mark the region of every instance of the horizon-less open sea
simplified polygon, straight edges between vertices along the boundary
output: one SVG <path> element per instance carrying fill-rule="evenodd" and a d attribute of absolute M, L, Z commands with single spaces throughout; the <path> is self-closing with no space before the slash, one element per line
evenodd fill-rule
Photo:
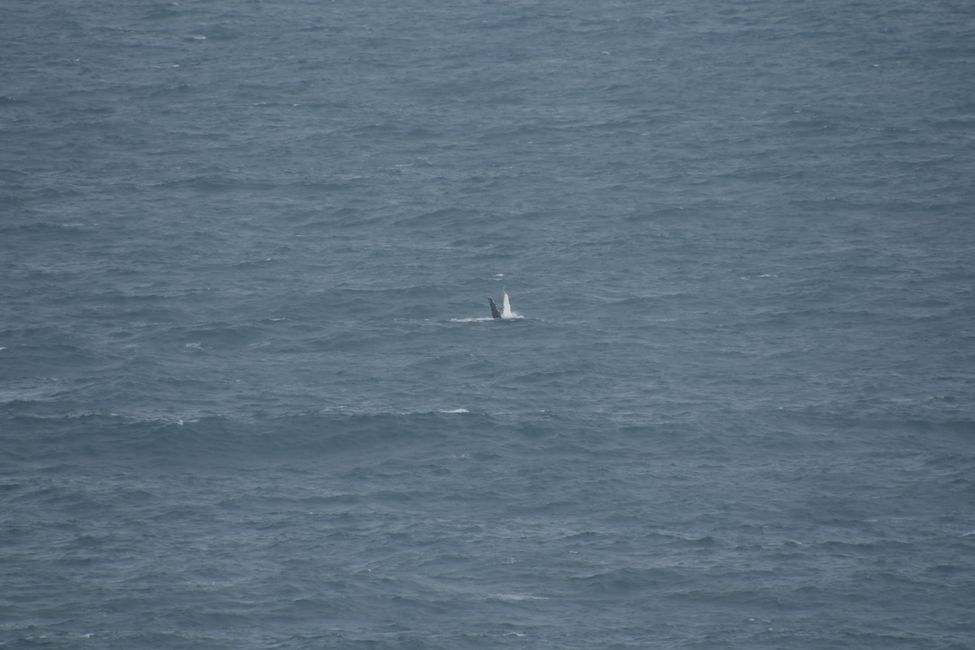
<path fill-rule="evenodd" d="M 0 7 L 0 647 L 75 649 L 729 649 L 971 649 L 975 641 L 975 4 L 959 0 L 684 1 L 122 1 L 11 1 Z M 506 288 L 519 319 L 493 321 L 486 300 Z"/>

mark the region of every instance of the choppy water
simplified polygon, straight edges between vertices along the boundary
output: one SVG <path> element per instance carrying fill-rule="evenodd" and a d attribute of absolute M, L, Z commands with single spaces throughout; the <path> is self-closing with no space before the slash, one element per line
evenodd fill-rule
<path fill-rule="evenodd" d="M 0 647 L 22 648 L 971 648 L 975 642 L 975 270 L 975 8 L 968 2 L 395 2 L 46 2 L 8 2 L 0 18 Z M 521 320 L 492 322 L 486 299 L 506 286 Z"/>

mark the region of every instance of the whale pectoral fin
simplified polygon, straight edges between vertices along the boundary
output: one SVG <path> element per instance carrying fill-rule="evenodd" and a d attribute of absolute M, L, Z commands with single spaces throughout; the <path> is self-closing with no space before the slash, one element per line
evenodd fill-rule
<path fill-rule="evenodd" d="M 489 297 L 489 302 L 491 310 L 492 316 L 495 319 L 501 319 L 501 313 L 493 299 Z"/>

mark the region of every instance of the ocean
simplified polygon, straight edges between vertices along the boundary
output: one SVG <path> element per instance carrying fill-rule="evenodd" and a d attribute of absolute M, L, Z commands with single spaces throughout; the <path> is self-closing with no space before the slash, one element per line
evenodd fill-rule
<path fill-rule="evenodd" d="M 0 648 L 443 649 L 969 649 L 975 639 L 975 4 L 958 0 L 686 1 L 392 0 L 13 1 L 0 8 Z M 488 302 L 507 290 L 516 318 L 492 320 Z"/>

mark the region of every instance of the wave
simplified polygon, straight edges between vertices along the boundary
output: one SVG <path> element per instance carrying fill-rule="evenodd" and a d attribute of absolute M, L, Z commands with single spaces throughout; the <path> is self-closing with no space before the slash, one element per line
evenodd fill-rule
<path fill-rule="evenodd" d="M 37 235 L 54 236 L 59 235 L 75 237 L 94 233 L 98 230 L 92 224 L 74 221 L 63 222 L 36 221 L 0 225 L 0 234 L 9 235 Z"/>
<path fill-rule="evenodd" d="M 151 414 L 143 416 L 116 413 L 24 414 L 21 409 L 9 409 L 0 418 L 0 446 L 6 447 L 13 457 L 29 457 L 150 456 L 155 459 L 182 460 L 206 459 L 213 463 L 220 459 L 281 457 L 309 458 L 348 451 L 387 451 L 445 445 L 452 440 L 462 440 L 479 431 L 496 427 L 498 423 L 488 414 L 457 408 L 412 412 L 313 412 L 271 417 L 200 414 Z"/>
<path fill-rule="evenodd" d="M 520 603 L 524 602 L 548 600 L 548 597 L 529 594 L 505 593 L 493 593 L 485 596 L 485 600 L 507 603 Z"/>

